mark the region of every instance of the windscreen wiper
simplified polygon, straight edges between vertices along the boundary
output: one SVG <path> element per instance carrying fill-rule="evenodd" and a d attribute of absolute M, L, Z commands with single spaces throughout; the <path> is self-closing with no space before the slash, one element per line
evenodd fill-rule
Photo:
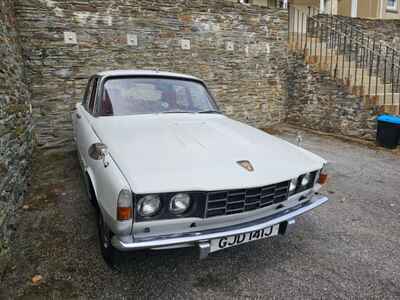
<path fill-rule="evenodd" d="M 216 110 L 205 110 L 203 111 L 199 111 L 196 113 L 211 114 L 221 114 L 221 112 Z"/>

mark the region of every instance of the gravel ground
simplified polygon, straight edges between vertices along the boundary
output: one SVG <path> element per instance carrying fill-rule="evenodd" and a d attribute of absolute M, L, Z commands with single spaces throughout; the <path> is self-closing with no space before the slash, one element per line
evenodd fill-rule
<path fill-rule="evenodd" d="M 196 250 L 188 249 L 131 253 L 123 256 L 120 271 L 111 270 L 103 261 L 99 251 L 94 210 L 86 198 L 75 153 L 60 155 L 54 154 L 45 158 L 36 159 L 34 175 L 31 191 L 19 213 L 11 260 L 1 280 L 0 298 L 6 299 L 143 298 L 211 299 L 234 298 L 319 298 L 371 298 L 400 299 L 400 160 L 398 155 L 389 151 L 346 142 L 336 139 L 303 132 L 303 147 L 321 155 L 332 163 L 330 183 L 323 192 L 332 200 L 325 205 L 299 218 L 295 230 L 288 235 L 255 242 L 218 252 L 199 262 Z M 288 128 L 277 134 L 291 141 L 295 141 L 295 130 Z M 41 275 L 43 279 L 34 285 L 31 280 L 34 275 Z"/>

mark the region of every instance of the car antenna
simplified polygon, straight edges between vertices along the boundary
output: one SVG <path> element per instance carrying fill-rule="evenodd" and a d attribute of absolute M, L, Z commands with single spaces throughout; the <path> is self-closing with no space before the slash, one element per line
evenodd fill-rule
<path fill-rule="evenodd" d="M 297 140 L 297 145 L 300 146 L 301 146 L 301 144 L 303 140 L 303 138 L 301 134 L 300 135 L 300 131 L 297 131 L 296 142 Z"/>

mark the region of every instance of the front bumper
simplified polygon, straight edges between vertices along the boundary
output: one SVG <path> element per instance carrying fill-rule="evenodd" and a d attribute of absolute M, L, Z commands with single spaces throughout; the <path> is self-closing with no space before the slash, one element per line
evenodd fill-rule
<path fill-rule="evenodd" d="M 278 224 L 285 224 L 283 231 L 279 230 L 283 234 L 286 230 L 287 225 L 294 223 L 294 219 L 298 216 L 307 212 L 323 204 L 328 201 L 327 197 L 320 195 L 314 195 L 309 201 L 267 217 L 236 225 L 220 228 L 180 234 L 169 234 L 146 238 L 135 238 L 133 242 L 123 242 L 116 235 L 112 239 L 112 244 L 117 250 L 125 251 L 145 249 L 168 248 L 179 247 L 180 245 L 189 246 L 194 246 L 198 245 L 200 250 L 200 256 L 203 257 L 207 256 L 210 248 L 210 240 L 223 237 L 232 236 L 258 230 Z"/>

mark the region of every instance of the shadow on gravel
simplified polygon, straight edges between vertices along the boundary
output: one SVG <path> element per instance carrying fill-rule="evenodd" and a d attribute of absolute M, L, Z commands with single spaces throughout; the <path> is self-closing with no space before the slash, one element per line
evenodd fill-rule
<path fill-rule="evenodd" d="M 17 230 L 12 242 L 14 251 L 4 277 L 6 284 L 0 294 L 6 298 L 34 299 L 49 298 L 73 298 L 84 296 L 92 298 L 117 296 L 143 292 L 146 297 L 172 297 L 177 294 L 190 293 L 192 289 L 218 290 L 223 293 L 240 285 L 240 279 L 237 275 L 238 270 L 243 275 L 256 270 L 258 261 L 270 256 L 266 263 L 262 262 L 262 268 L 273 268 L 278 261 L 288 259 L 287 252 L 278 249 L 283 246 L 279 240 L 259 242 L 256 246 L 245 245 L 214 254 L 205 260 L 199 261 L 197 249 L 191 248 L 160 251 L 140 251 L 132 253 L 122 253 L 117 262 L 119 271 L 109 268 L 101 257 L 98 242 L 95 211 L 86 196 L 81 173 L 75 152 L 55 153 L 44 156 L 37 154 L 35 159 L 31 190 L 25 200 L 19 213 Z M 274 246 L 260 257 L 256 250 L 265 246 Z M 32 283 L 31 278 L 39 274 L 43 279 L 37 284 Z M 279 256 L 274 255 L 275 250 L 280 252 Z"/>
<path fill-rule="evenodd" d="M 400 167 L 400 163 L 387 153 L 378 153 L 369 149 L 335 140 L 304 133 L 304 146 L 334 162 L 328 192 L 331 202 L 299 219 L 295 231 L 289 235 L 250 243 L 213 254 L 205 260 L 199 261 L 196 249 L 191 248 L 161 251 L 143 251 L 123 254 L 118 263 L 120 271 L 111 270 L 102 260 L 98 243 L 95 211 L 86 197 L 76 152 L 36 154 L 31 189 L 18 213 L 16 229 L 12 242 L 11 260 L 1 280 L 0 299 L 134 299 L 155 299 L 276 298 L 336 298 L 340 299 L 359 298 L 377 298 L 400 299 L 400 251 L 399 198 L 400 192 L 398 182 L 394 177 Z M 292 132 L 284 137 L 294 141 L 296 132 Z M 41 275 L 39 282 L 33 283 L 32 279 L 36 275 Z"/>

